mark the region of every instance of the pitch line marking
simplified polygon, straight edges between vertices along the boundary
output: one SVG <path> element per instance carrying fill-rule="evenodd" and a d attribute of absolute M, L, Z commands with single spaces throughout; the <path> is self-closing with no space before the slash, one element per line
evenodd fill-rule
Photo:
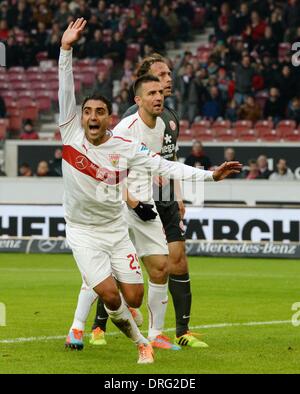
<path fill-rule="evenodd" d="M 280 321 L 256 322 L 232 323 L 226 323 L 214 324 L 202 325 L 190 327 L 191 330 L 217 328 L 237 327 L 246 326 L 264 326 L 273 325 L 288 324 L 292 324 L 291 320 L 284 320 Z M 13 344 L 17 343 L 36 342 L 56 340 L 66 339 L 66 335 L 63 336 L 43 336 L 37 337 L 19 338 L 0 340 L 0 344 Z M 116 332 L 112 332 L 105 334 L 108 336 L 112 336 L 119 335 L 120 331 Z M 174 328 L 168 328 L 163 331 L 166 332 L 171 332 L 177 330 Z M 147 331 L 143 329 L 142 333 L 147 333 Z M 90 335 L 85 335 L 88 336 Z"/>

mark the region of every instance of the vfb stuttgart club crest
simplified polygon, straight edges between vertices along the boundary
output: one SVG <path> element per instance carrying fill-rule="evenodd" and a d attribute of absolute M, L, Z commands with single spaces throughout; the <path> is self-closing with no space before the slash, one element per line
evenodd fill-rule
<path fill-rule="evenodd" d="M 120 154 L 109 154 L 109 159 L 111 163 L 114 167 L 117 167 L 119 163 L 120 158 Z"/>

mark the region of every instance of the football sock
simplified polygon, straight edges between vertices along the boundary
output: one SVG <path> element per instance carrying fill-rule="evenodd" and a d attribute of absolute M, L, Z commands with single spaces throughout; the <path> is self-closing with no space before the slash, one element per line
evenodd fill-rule
<path fill-rule="evenodd" d="M 92 329 L 101 328 L 101 330 L 105 332 L 108 318 L 109 317 L 107 312 L 101 299 L 99 297 L 97 305 L 96 315 Z"/>
<path fill-rule="evenodd" d="M 105 306 L 107 312 L 112 321 L 120 330 L 137 345 L 143 344 L 147 344 L 149 343 L 147 339 L 143 337 L 136 324 L 128 308 L 124 302 L 121 298 L 121 305 L 118 310 L 114 311 L 110 310 Z"/>
<path fill-rule="evenodd" d="M 94 290 L 88 288 L 83 285 L 82 286 L 79 295 L 78 300 L 77 307 L 75 312 L 74 319 L 71 329 L 76 329 L 84 331 L 85 327 L 85 324 L 89 314 L 92 305 L 98 296 L 94 291 Z"/>
<path fill-rule="evenodd" d="M 172 296 L 175 311 L 176 319 L 176 336 L 178 337 L 184 334 L 188 331 L 188 327 L 190 319 L 191 305 L 192 298 L 191 291 L 189 273 L 181 275 L 177 275 L 169 274 L 169 289 Z"/>
<path fill-rule="evenodd" d="M 149 319 L 148 338 L 151 340 L 162 333 L 164 327 L 164 323 L 168 300 L 168 283 L 162 285 L 160 284 L 155 284 L 149 281 L 148 282 L 149 286 L 148 287 L 148 303 L 147 303 L 149 315 Z"/>

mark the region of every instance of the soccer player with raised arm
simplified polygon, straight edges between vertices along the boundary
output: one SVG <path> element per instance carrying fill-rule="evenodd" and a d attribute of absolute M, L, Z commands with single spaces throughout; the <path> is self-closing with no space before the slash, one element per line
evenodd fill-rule
<path fill-rule="evenodd" d="M 167 161 L 141 146 L 140 142 L 116 136 L 107 131 L 111 118 L 111 103 L 104 97 L 95 95 L 85 99 L 82 105 L 81 118 L 77 115 L 72 67 L 72 46 L 79 38 L 86 24 L 85 19 L 81 18 L 70 24 L 63 34 L 59 62 L 59 103 L 60 113 L 59 120 L 63 146 L 64 203 L 67 240 L 71 248 L 88 294 L 92 294 L 94 299 L 98 296 L 103 302 L 108 315 L 116 326 L 137 345 L 139 354 L 138 363 L 153 363 L 153 350 L 148 340 L 142 336 L 127 306 L 138 308 L 141 304 L 143 296 L 143 280 L 135 249 L 129 238 L 127 225 L 123 216 L 122 186 L 130 171 L 144 171 L 146 178 L 149 173 L 171 178 L 198 182 L 220 180 L 231 174 L 240 172 L 241 165 L 237 162 L 224 163 L 213 172 L 206 171 Z M 70 331 L 67 342 L 82 344 L 83 331 L 75 324 Z"/>

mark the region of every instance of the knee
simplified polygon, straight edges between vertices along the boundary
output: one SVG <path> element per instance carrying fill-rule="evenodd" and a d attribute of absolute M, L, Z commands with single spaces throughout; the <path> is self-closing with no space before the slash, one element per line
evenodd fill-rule
<path fill-rule="evenodd" d="M 112 291 L 110 292 L 106 292 L 105 294 L 101 295 L 101 298 L 106 307 L 110 310 L 113 311 L 118 310 L 121 305 L 121 300 L 120 295 L 118 291 Z"/>
<path fill-rule="evenodd" d="M 134 292 L 124 294 L 124 298 L 128 306 L 134 308 L 138 308 L 142 305 L 144 293 L 144 289 L 142 288 L 140 289 L 139 289 Z"/>
<path fill-rule="evenodd" d="M 159 284 L 164 284 L 167 282 L 169 273 L 168 264 L 168 260 L 166 259 L 165 261 L 160 264 L 155 266 L 156 267 L 152 267 L 150 272 L 149 273 L 149 278 L 152 283 Z"/>
<path fill-rule="evenodd" d="M 188 270 L 188 263 L 187 256 L 186 256 L 184 248 L 182 249 L 177 250 L 177 253 L 174 253 L 170 254 L 169 259 L 169 266 L 170 274 L 183 274 L 187 272 Z"/>

